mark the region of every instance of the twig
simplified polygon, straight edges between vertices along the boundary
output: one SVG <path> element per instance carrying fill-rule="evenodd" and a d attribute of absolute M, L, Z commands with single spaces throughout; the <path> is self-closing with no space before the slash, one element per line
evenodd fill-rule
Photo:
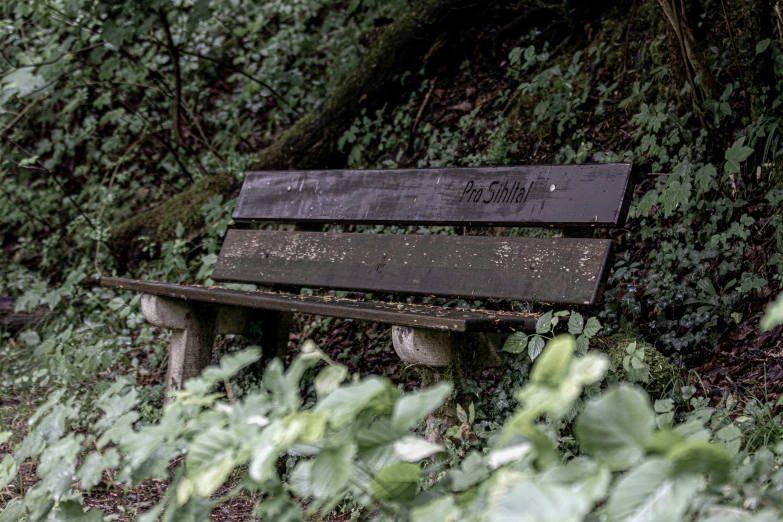
<path fill-rule="evenodd" d="M 47 98 L 45 97 L 34 101 L 25 106 L 23 110 L 19 112 L 16 116 L 8 125 L 4 125 L 0 131 L 4 132 L 11 129 L 27 112 L 41 100 Z M 2 136 L 1 132 L 0 136 Z"/>
<path fill-rule="evenodd" d="M 174 42 L 169 23 L 165 12 L 162 9 L 158 11 L 158 15 L 167 37 L 169 51 L 174 69 L 175 94 L 173 120 L 173 129 L 176 141 L 178 145 L 183 146 L 184 142 L 181 130 L 181 121 L 180 106 L 182 98 L 182 90 L 181 73 L 179 61 L 179 52 Z"/>
<path fill-rule="evenodd" d="M 625 34 L 625 42 L 623 54 L 622 72 L 623 76 L 626 72 L 627 62 L 627 56 L 629 44 L 629 37 L 632 23 L 639 8 L 640 4 L 637 0 L 635 3 L 626 27 Z"/>
<path fill-rule="evenodd" d="M 162 139 L 155 137 L 156 141 L 157 141 L 172 154 L 176 162 L 185 174 L 189 177 L 191 181 L 196 181 L 193 175 L 185 166 L 177 153 L 176 149 L 170 144 L 168 140 Z M 151 127 L 153 127 L 152 123 L 144 116 L 140 113 L 136 111 L 124 100 L 122 103 L 128 111 L 143 120 Z"/>
<path fill-rule="evenodd" d="M 783 43 L 783 13 L 781 9 L 781 5 L 780 2 L 777 2 L 774 7 L 776 15 L 776 19 L 779 32 L 779 38 Z"/>
<path fill-rule="evenodd" d="M 229 380 L 228 379 L 224 379 L 224 384 L 226 391 L 227 397 L 229 400 L 229 404 L 233 405 L 235 401 L 234 397 Z"/>
<path fill-rule="evenodd" d="M 407 149 L 409 151 L 413 151 L 414 141 L 415 136 L 418 125 L 425 109 L 429 101 L 437 80 L 437 77 L 435 77 L 430 81 L 430 86 L 426 94 L 418 111 L 411 129 L 410 137 L 408 142 Z"/>
<path fill-rule="evenodd" d="M 66 52 L 61 54 L 55 58 L 43 62 L 20 66 L 16 66 L 11 70 L 0 74 L 0 78 L 7 76 L 19 70 L 29 68 L 33 68 L 56 63 L 66 56 L 76 54 L 96 48 L 104 46 L 104 42 L 99 43 L 73 51 Z"/>
<path fill-rule="evenodd" d="M 119 170 L 126 157 L 142 142 L 153 134 L 148 134 L 141 137 L 126 150 L 118 161 L 114 169 L 107 188 L 107 197 L 104 198 L 96 218 L 96 222 L 101 222 L 104 211 L 108 202 L 108 193 L 110 193 Z M 100 268 L 99 257 L 99 249 L 101 242 L 100 235 L 96 242 L 94 264 L 97 273 L 100 279 L 103 276 Z"/>
<path fill-rule="evenodd" d="M 208 56 L 182 49 L 180 52 L 187 55 L 192 56 L 209 61 L 227 68 L 243 76 L 269 90 L 271 94 L 275 96 L 277 100 L 290 109 L 293 109 L 283 97 L 272 87 L 267 83 L 249 74 L 225 61 Z"/>
<path fill-rule="evenodd" d="M 425 96 L 423 101 L 418 111 L 412 127 L 411 133 L 412 137 L 415 133 L 424 110 L 429 102 L 431 95 L 434 90 L 437 79 L 437 77 L 435 77 L 431 80 L 429 89 Z"/>

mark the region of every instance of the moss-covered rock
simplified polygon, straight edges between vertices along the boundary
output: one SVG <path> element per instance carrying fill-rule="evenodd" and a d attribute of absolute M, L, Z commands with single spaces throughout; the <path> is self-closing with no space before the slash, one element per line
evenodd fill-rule
<path fill-rule="evenodd" d="M 645 387 L 652 397 L 658 397 L 662 396 L 680 381 L 679 370 L 662 355 L 655 347 L 632 334 L 623 333 L 599 340 L 596 344 L 596 348 L 607 354 L 610 360 L 610 376 L 620 380 L 628 380 L 628 374 L 624 366 L 624 360 L 629 354 L 627 350 L 629 344 L 636 342 L 636 350 L 642 349 L 644 354 L 643 362 L 649 367 L 649 377 L 639 383 Z"/>

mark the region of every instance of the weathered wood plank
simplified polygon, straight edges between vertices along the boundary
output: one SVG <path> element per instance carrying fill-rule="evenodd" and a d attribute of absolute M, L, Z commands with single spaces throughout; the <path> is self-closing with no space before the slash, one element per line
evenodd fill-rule
<path fill-rule="evenodd" d="M 594 239 L 378 234 L 338 234 L 334 233 L 230 230 L 226 238 L 212 276 L 216 281 L 235 281 L 262 284 L 291 285 L 314 288 L 322 287 L 355 290 L 522 300 L 533 300 L 582 305 L 593 305 L 597 299 L 611 244 L 610 240 Z"/>
<path fill-rule="evenodd" d="M 534 329 L 538 316 L 534 314 L 464 309 L 351 300 L 332 297 L 320 297 L 256 291 L 250 292 L 214 287 L 191 285 L 184 286 L 167 283 L 116 278 L 101 278 L 101 286 L 181 299 L 262 309 L 336 317 L 420 328 L 426 328 L 462 332 L 475 332 L 513 330 L 517 331 Z"/>
<path fill-rule="evenodd" d="M 607 164 L 603 165 L 529 166 L 477 168 L 252 172 L 247 174 L 233 216 L 237 220 L 300 222 L 472 225 L 618 226 L 623 223 L 631 193 L 631 164 Z"/>
<path fill-rule="evenodd" d="M 29 326 L 35 326 L 45 321 L 52 313 L 48 308 L 38 307 L 28 312 L 15 312 L 15 306 L 16 298 L 12 297 L 0 296 L 0 330 L 7 330 L 11 332 L 15 332 Z"/>

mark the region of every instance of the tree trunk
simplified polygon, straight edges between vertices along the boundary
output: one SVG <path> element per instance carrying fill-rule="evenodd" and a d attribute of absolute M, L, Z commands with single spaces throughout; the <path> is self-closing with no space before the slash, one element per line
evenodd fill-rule
<path fill-rule="evenodd" d="M 672 63 L 676 63 L 681 60 L 693 92 L 695 109 L 700 112 L 699 101 L 696 96 L 698 92 L 696 81 L 697 76 L 704 99 L 714 99 L 718 92 L 718 86 L 707 64 L 701 49 L 697 44 L 689 24 L 687 14 L 683 3 L 677 0 L 657 0 L 664 14 L 665 19 L 674 34 L 676 41 L 669 46 L 670 51 L 679 48 L 679 58 L 670 55 Z"/>

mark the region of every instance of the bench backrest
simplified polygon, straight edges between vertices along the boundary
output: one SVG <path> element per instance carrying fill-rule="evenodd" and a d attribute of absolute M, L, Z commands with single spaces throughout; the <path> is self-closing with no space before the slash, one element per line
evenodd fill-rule
<path fill-rule="evenodd" d="M 233 214 L 235 221 L 307 222 L 427 225 L 477 225 L 583 227 L 588 226 L 615 227 L 623 225 L 632 186 L 630 180 L 632 164 L 609 164 L 605 165 L 533 166 L 474 168 L 252 172 L 247 174 Z"/>
<path fill-rule="evenodd" d="M 350 234 L 248 230 L 230 230 L 213 273 L 214 280 L 372 291 L 411 293 L 482 298 L 533 299 L 570 304 L 593 304 L 598 297 L 611 250 L 611 240 L 398 234 Z M 249 173 L 244 183 L 234 213 L 235 220 L 313 223 L 505 226 L 616 227 L 623 225 L 632 188 L 630 163 L 608 165 L 345 171 L 292 171 Z"/>

